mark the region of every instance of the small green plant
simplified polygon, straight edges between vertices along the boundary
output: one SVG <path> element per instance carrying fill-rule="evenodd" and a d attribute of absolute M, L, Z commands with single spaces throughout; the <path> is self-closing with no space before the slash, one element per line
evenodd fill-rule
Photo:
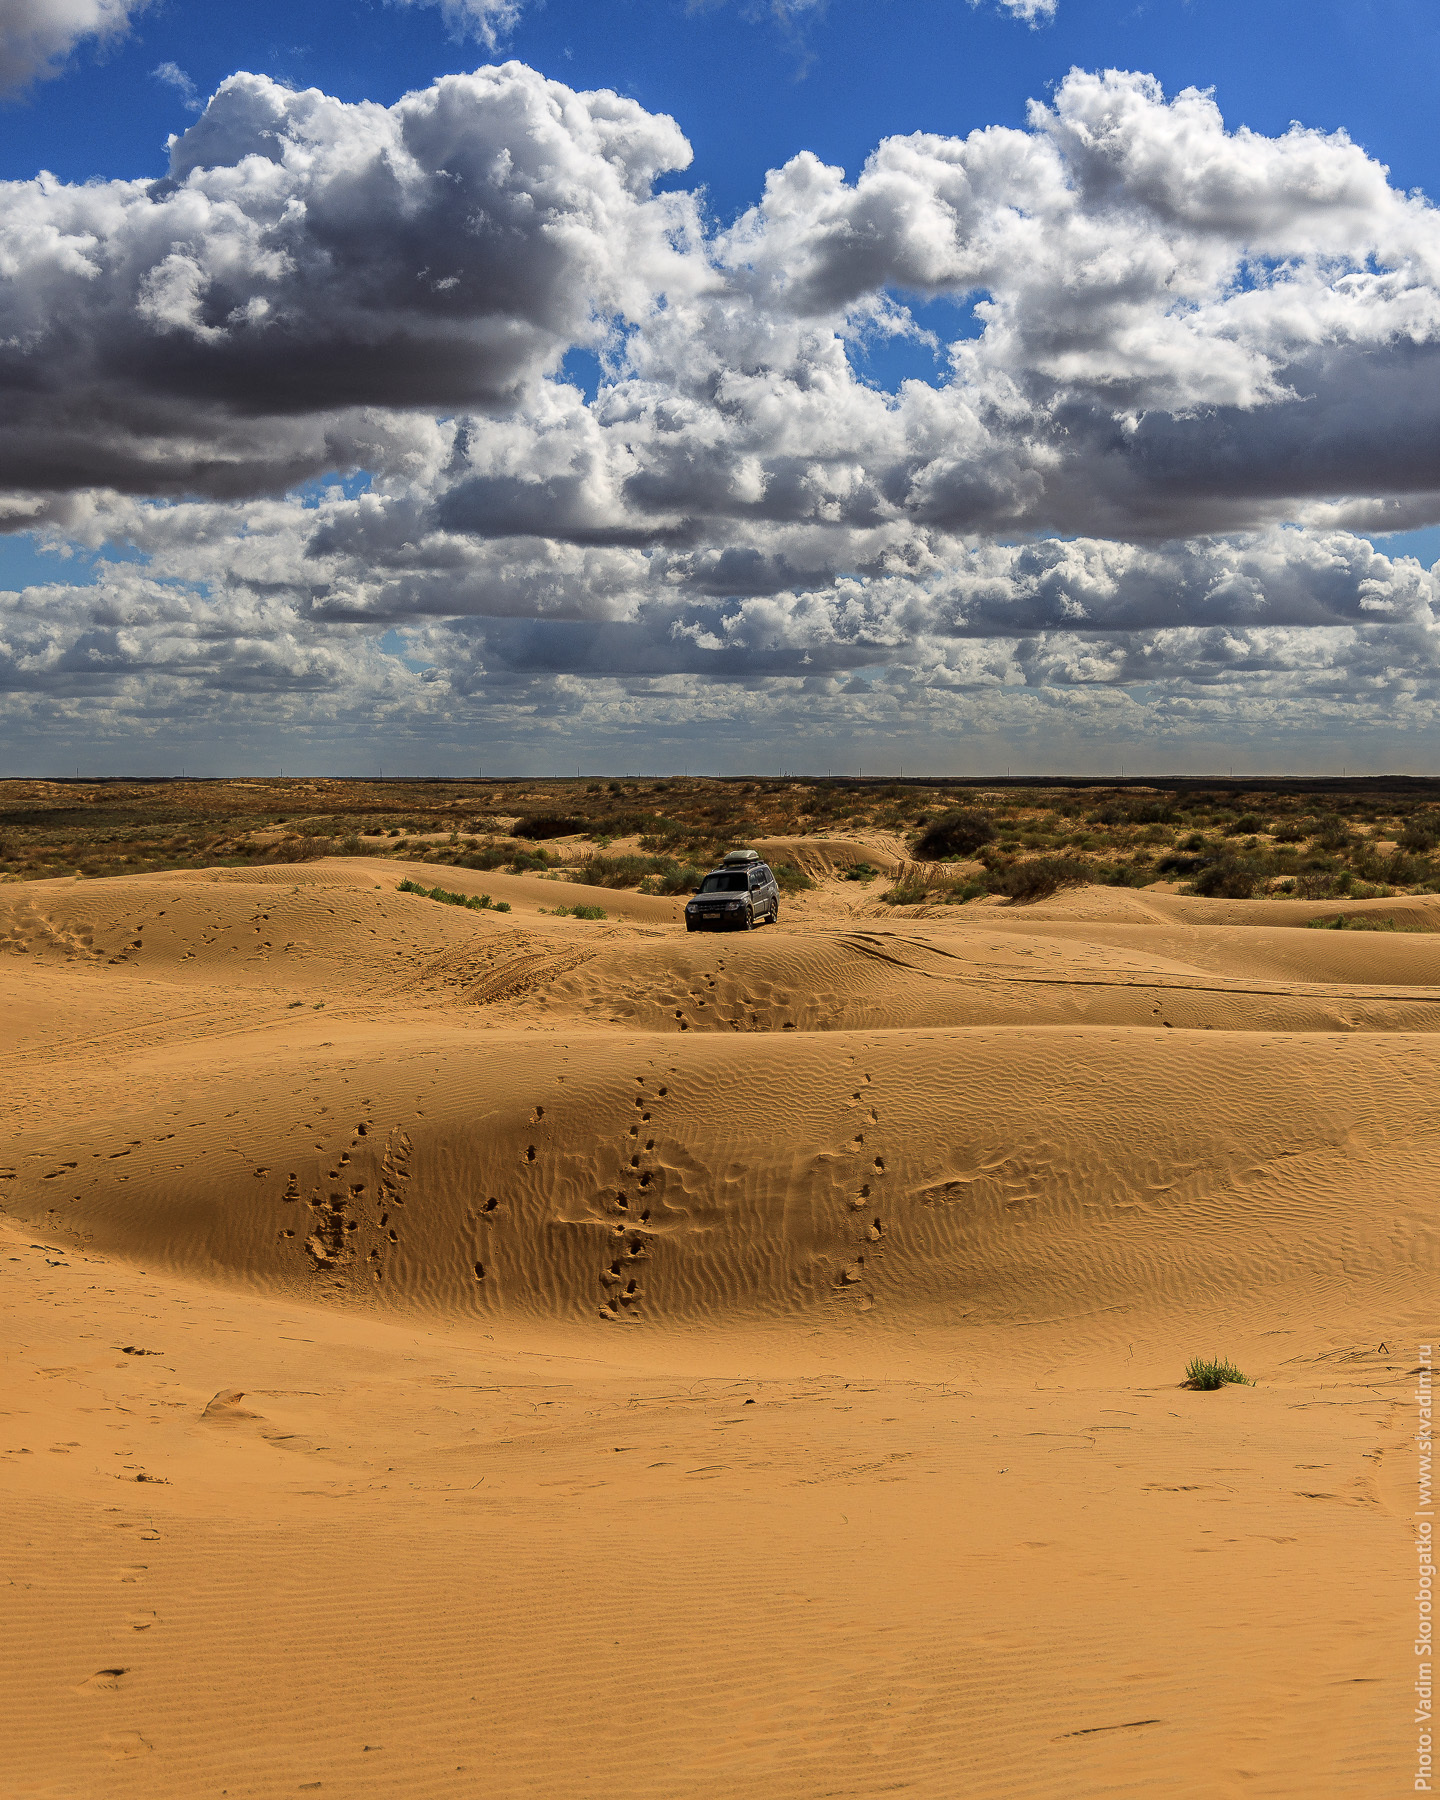
<path fill-rule="evenodd" d="M 438 887 L 428 888 L 407 879 L 398 884 L 398 891 L 417 894 L 447 904 L 460 906 L 472 910 L 492 910 L 498 913 L 508 913 L 511 909 L 509 903 L 492 901 L 489 895 L 467 896 Z"/>
<path fill-rule="evenodd" d="M 1187 1366 L 1185 1385 L 1193 1389 L 1204 1391 L 1214 1391 L 1227 1384 L 1254 1385 L 1252 1381 L 1229 1361 L 1194 1357 Z"/>
<path fill-rule="evenodd" d="M 1425 930 L 1422 924 L 1401 923 L 1393 918 L 1354 914 L 1341 914 L 1331 918 L 1314 919 L 1307 921 L 1308 928 L 1344 931 L 1416 932 Z"/>
<path fill-rule="evenodd" d="M 551 909 L 551 916 L 560 917 L 567 916 L 585 920 L 604 920 L 609 916 L 604 909 L 593 905 L 578 905 L 569 907 L 562 904 Z"/>
<path fill-rule="evenodd" d="M 857 864 L 842 872 L 841 878 L 848 881 L 869 882 L 877 877 L 880 872 L 867 863 L 863 862 Z"/>
<path fill-rule="evenodd" d="M 879 897 L 882 903 L 893 906 L 922 904 L 927 899 L 927 887 L 923 880 L 913 880 L 899 884 L 882 893 Z"/>
<path fill-rule="evenodd" d="M 771 871 L 781 892 L 785 894 L 793 894 L 810 890 L 815 886 L 815 882 L 799 868 L 788 863 L 778 862 L 771 865 Z"/>

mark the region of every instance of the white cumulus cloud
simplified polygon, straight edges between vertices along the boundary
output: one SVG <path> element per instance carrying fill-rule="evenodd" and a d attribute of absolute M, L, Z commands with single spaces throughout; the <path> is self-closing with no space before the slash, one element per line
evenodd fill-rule
<path fill-rule="evenodd" d="M 884 139 L 853 177 L 804 153 L 770 173 L 752 208 L 723 230 L 707 226 L 701 195 L 656 188 L 691 155 L 678 125 L 612 93 L 578 93 L 514 63 L 447 78 L 386 108 L 235 75 L 172 146 L 167 179 L 71 186 L 41 175 L 0 197 L 0 523 L 92 549 L 126 543 L 142 562 L 109 564 L 91 588 L 56 581 L 0 603 L 0 693 L 26 722 L 197 716 L 213 706 L 262 730 L 351 730 L 362 706 L 393 708 L 418 733 L 586 731 L 597 743 L 707 720 L 810 740 L 824 733 L 1131 732 L 1185 744 L 1215 732 L 1430 731 L 1440 719 L 1440 578 L 1412 559 L 1381 556 L 1362 534 L 1440 522 L 1440 215 L 1341 133 L 1228 129 L 1211 96 L 1130 73 L 1073 71 L 1024 126 Z M 934 375 L 884 388 L 865 378 L 864 345 L 906 336 L 935 350 Z M 320 493 L 300 485 L 337 472 L 364 478 Z M 410 648 L 406 663 L 377 649 L 391 630 Z"/>
<path fill-rule="evenodd" d="M 149 4 L 149 0 L 0 0 L 0 91 L 14 92 L 33 81 L 57 75 L 72 50 L 83 40 L 111 41 L 125 34 L 132 16 Z"/>

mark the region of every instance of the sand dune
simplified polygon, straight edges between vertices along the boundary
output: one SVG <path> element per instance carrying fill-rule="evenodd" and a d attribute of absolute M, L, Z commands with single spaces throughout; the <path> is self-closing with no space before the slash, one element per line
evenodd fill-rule
<path fill-rule="evenodd" d="M 772 930 L 690 938 L 674 901 L 603 892 L 606 922 L 554 916 L 581 891 L 542 879 L 445 871 L 444 886 L 511 901 L 504 915 L 398 893 L 407 866 L 361 860 L 0 888 L 0 993 L 7 1007 L 0 1247 L 8 1282 L 0 1478 L 8 1511 L 5 1794 L 572 1795 L 616 1784 L 643 1795 L 1378 1795 L 1409 1779 L 1408 1371 L 1433 1316 L 1440 940 L 1429 934 L 1312 932 L 1295 909 L 1088 890 L 1044 904 L 880 917 L 831 843 L 814 850 L 819 889 Z M 1200 1395 L 1176 1385 L 1192 1353 L 1232 1355 L 1259 1384 Z"/>

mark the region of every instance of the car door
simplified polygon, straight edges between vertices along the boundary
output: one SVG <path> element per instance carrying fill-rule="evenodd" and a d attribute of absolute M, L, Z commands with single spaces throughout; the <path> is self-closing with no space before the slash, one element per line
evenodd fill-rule
<path fill-rule="evenodd" d="M 757 921 L 769 919 L 770 902 L 767 880 L 769 871 L 762 865 L 749 871 L 749 898 L 753 916 Z"/>

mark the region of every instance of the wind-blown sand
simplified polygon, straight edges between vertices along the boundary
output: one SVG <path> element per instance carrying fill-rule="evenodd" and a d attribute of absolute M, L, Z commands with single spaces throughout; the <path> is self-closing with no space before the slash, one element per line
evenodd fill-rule
<path fill-rule="evenodd" d="M 1413 1364 L 1436 1319 L 1440 901 L 1405 900 L 1405 933 L 1311 932 L 1304 919 L 1362 909 L 1085 890 L 1038 905 L 889 913 L 839 872 L 886 849 L 827 841 L 806 853 L 822 885 L 756 934 L 687 937 L 677 901 L 445 869 L 444 886 L 509 901 L 511 913 L 466 911 L 395 890 L 434 871 L 363 860 L 0 888 L 5 1127 L 1 1153 L 4 1793 L 8 1796 L 655 1796 L 1375 1796 L 1411 1788 Z M 1177 1385 L 1193 1353 L 1231 1356 L 1258 1385 L 1197 1394 Z M 551 916 L 577 900 L 605 906 L 605 923 Z"/>

